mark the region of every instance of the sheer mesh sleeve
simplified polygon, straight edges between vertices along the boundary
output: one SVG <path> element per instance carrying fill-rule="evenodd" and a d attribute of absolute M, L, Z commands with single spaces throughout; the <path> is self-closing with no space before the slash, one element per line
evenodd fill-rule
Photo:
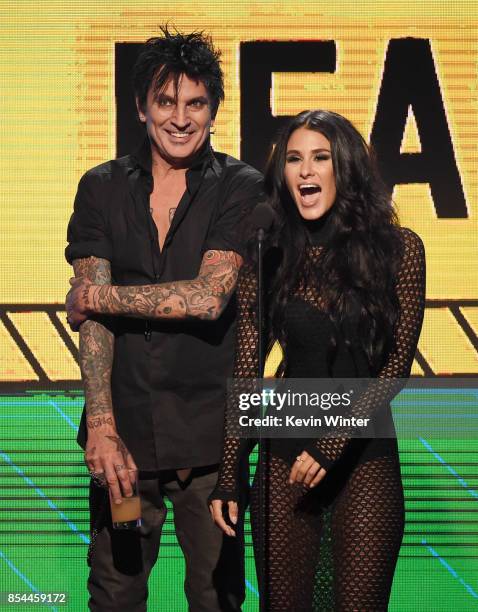
<path fill-rule="evenodd" d="M 395 333 L 395 346 L 377 377 L 379 379 L 390 380 L 390 384 L 372 384 L 355 403 L 351 411 L 351 416 L 368 418 L 379 407 L 389 403 L 400 389 L 399 380 L 396 385 L 393 380 L 406 378 L 409 376 L 421 329 L 423 319 L 425 299 L 425 257 L 423 244 L 420 238 L 411 230 L 402 228 L 401 233 L 403 244 L 403 257 L 397 278 L 396 289 L 400 311 Z M 329 469 L 342 455 L 350 439 L 345 437 L 342 438 L 324 438 L 313 441 L 304 448 L 324 469 Z"/>
<path fill-rule="evenodd" d="M 239 437 L 238 425 L 239 409 L 239 393 L 247 387 L 249 391 L 252 384 L 247 381 L 259 377 L 258 350 L 258 331 L 255 312 L 257 300 L 257 281 L 254 271 L 251 266 L 244 265 L 241 269 L 238 280 L 237 291 L 238 312 L 233 380 L 228 390 L 228 397 L 225 417 L 223 450 L 217 485 L 209 499 L 238 500 L 238 474 L 241 460 L 251 447 L 251 440 Z"/>

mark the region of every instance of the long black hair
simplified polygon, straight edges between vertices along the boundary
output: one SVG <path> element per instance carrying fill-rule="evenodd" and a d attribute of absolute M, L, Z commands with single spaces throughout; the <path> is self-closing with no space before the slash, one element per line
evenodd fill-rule
<path fill-rule="evenodd" d="M 380 179 L 370 148 L 352 123 L 339 114 L 323 110 L 300 112 L 281 132 L 267 166 L 265 177 L 265 188 L 270 203 L 278 217 L 274 241 L 282 253 L 281 261 L 273 276 L 269 297 L 269 309 L 271 337 L 278 340 L 286 354 L 286 341 L 284 327 L 285 309 L 301 279 L 298 271 L 307 270 L 306 249 L 311 242 L 307 226 L 310 222 L 303 220 L 287 187 L 284 174 L 287 146 L 290 137 L 296 129 L 305 128 L 319 132 L 329 140 L 336 185 L 336 200 L 327 215 L 327 244 L 321 257 L 319 285 L 321 296 L 336 330 L 341 330 L 347 345 L 358 341 L 349 337 L 347 321 L 353 314 L 360 347 L 366 355 L 371 373 L 377 374 L 393 346 L 393 332 L 398 319 L 399 308 L 395 290 L 395 281 L 401 257 L 401 243 L 397 229 L 398 222 L 391 200 L 391 195 Z M 278 374 L 285 370 L 286 364 L 284 360 L 279 369 Z"/>

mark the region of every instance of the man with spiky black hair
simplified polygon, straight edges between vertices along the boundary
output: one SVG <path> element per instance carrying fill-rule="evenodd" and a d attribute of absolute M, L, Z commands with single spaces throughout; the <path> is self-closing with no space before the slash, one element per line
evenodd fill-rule
<path fill-rule="evenodd" d="M 81 178 L 68 231 L 67 260 L 73 264 L 75 277 L 66 303 L 71 327 L 80 328 L 80 362 L 85 391 L 85 407 L 78 436 L 91 475 L 90 500 L 92 536 L 89 558 L 91 569 L 88 583 L 91 611 L 146 611 L 147 581 L 158 554 L 161 532 L 166 516 L 165 497 L 172 503 L 177 536 L 186 560 L 185 589 L 190 611 L 240 610 L 244 597 L 242 506 L 235 518 L 237 537 L 225 542 L 209 516 L 207 498 L 215 486 L 221 449 L 226 379 L 232 372 L 235 313 L 234 291 L 243 253 L 241 226 L 262 192 L 262 174 L 230 156 L 212 151 L 209 134 L 224 93 L 219 54 L 204 33 L 181 34 L 163 27 L 161 36 L 147 40 L 134 67 L 133 83 L 139 119 L 145 125 L 146 137 L 139 151 L 91 169 Z M 143 526 L 135 533 L 111 529 L 108 488 L 114 503 L 131 494 L 130 473 L 138 469 Z"/>

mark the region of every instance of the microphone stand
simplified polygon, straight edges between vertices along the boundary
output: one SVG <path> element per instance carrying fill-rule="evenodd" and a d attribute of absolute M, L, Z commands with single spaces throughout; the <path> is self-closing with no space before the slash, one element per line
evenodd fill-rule
<path fill-rule="evenodd" d="M 259 332 L 258 337 L 258 350 L 259 372 L 259 377 L 262 378 L 264 370 L 264 341 L 263 337 L 264 321 L 264 310 L 263 287 L 263 244 L 265 233 L 263 228 L 259 228 L 257 235 L 257 246 L 258 266 L 257 271 L 258 283 L 257 312 Z"/>
<path fill-rule="evenodd" d="M 266 508 L 268 488 L 268 449 L 267 440 L 262 438 L 261 426 L 259 426 L 258 445 L 258 462 L 257 467 L 259 471 L 258 486 L 258 500 L 259 512 L 258 516 L 259 554 L 258 580 L 259 584 L 259 612 L 266 612 L 267 608 L 268 549 Z M 263 262 L 263 244 L 265 236 L 264 228 L 259 228 L 257 232 L 257 310 L 258 336 L 259 392 L 262 394 L 265 357 L 264 342 L 264 295 Z M 261 402 L 260 418 L 263 416 L 263 406 Z"/>

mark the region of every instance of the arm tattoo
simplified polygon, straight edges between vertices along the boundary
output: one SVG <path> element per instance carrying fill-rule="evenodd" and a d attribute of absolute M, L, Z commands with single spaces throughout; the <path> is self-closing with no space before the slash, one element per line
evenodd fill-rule
<path fill-rule="evenodd" d="M 95 286 L 89 297 L 93 312 L 107 314 L 122 314 L 144 318 L 169 318 L 180 319 L 193 317 L 208 320 L 217 319 L 225 308 L 234 290 L 242 260 L 240 256 L 232 251 L 209 250 L 204 255 L 198 275 L 194 280 L 170 282 L 157 285 L 123 287 L 113 286 Z"/>
<path fill-rule="evenodd" d="M 113 423 L 110 380 L 112 367 L 114 339 L 113 334 L 99 322 L 92 320 L 86 320 L 80 328 L 80 367 L 84 385 L 86 405 L 86 413 L 89 429 L 96 428 L 104 424 L 109 424 L 108 419 Z M 85 276 L 95 284 L 102 285 L 111 282 L 110 264 L 107 260 L 92 257 L 88 258 L 75 260 L 73 264 L 75 276 Z M 103 421 L 99 421 L 104 414 Z"/>
<path fill-rule="evenodd" d="M 90 429 L 97 429 L 97 428 L 102 426 L 103 425 L 107 425 L 114 426 L 114 423 L 112 417 L 105 416 L 101 417 L 102 416 L 99 416 L 91 418 L 87 421 L 87 427 Z"/>

